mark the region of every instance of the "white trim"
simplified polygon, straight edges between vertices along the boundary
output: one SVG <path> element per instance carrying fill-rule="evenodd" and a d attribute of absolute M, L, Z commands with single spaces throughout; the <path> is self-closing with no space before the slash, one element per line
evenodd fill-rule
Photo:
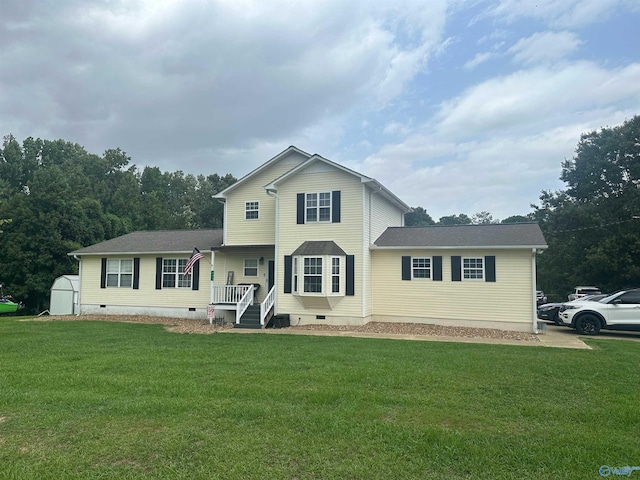
<path fill-rule="evenodd" d="M 311 154 L 303 151 L 292 145 L 287 148 L 266 162 L 259 166 L 237 181 L 236 182 L 212 197 L 215 198 L 225 198 L 228 193 L 246 182 L 251 177 L 264 170 L 290 153 L 295 152 L 310 159 Z"/>
<path fill-rule="evenodd" d="M 536 266 L 536 255 L 537 251 L 534 247 L 532 250 L 532 330 L 534 334 L 538 334 L 537 312 L 536 289 L 537 291 Z"/>
<path fill-rule="evenodd" d="M 371 195 L 372 190 L 367 188 L 366 184 L 362 184 L 362 221 L 363 223 L 366 215 L 368 215 L 369 222 L 368 220 L 369 227 L 367 232 L 363 227 L 362 230 L 362 249 L 361 272 L 361 286 L 362 290 L 361 297 L 361 315 L 364 319 L 366 315 L 366 309 L 367 299 L 372 302 L 373 300 L 367 291 L 368 285 L 366 281 L 367 279 L 366 264 L 369 264 L 369 271 L 372 272 L 372 261 L 371 254 L 368 252 L 367 245 L 371 243 Z M 369 197 L 368 212 L 367 211 L 367 193 Z M 357 283 L 354 278 L 354 295 L 355 293 L 355 284 Z M 355 278 L 355 264 L 354 266 L 354 276 Z M 366 254 L 369 257 L 365 258 Z"/>
<path fill-rule="evenodd" d="M 472 245 L 464 246 L 409 246 L 411 245 L 403 246 L 379 246 L 371 243 L 370 249 L 375 250 L 411 250 L 409 249 L 418 250 L 422 249 L 429 250 L 467 250 L 471 249 L 476 250 L 488 250 L 505 249 L 509 250 L 520 249 L 537 249 L 541 250 L 547 248 L 547 245 L 505 245 L 483 246 L 476 246 Z"/>

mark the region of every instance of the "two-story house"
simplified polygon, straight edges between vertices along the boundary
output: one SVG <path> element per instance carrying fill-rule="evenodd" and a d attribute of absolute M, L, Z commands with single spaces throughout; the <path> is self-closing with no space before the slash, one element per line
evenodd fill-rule
<path fill-rule="evenodd" d="M 293 325 L 316 323 L 359 325 L 373 321 L 435 323 L 499 328 L 527 331 L 536 330 L 535 300 L 536 254 L 547 246 L 537 224 L 403 227 L 403 218 L 411 208 L 379 182 L 322 157 L 310 154 L 291 146 L 212 198 L 224 204 L 224 230 L 136 232 L 71 252 L 80 262 L 80 312 L 84 314 L 143 314 L 198 318 L 224 316 L 238 326 L 264 327 L 272 315 L 287 316 Z M 186 275 L 183 270 L 196 247 L 202 256 Z"/>

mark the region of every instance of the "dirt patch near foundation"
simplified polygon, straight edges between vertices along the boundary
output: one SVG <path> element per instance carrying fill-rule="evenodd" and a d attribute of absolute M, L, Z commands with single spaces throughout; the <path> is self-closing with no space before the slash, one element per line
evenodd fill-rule
<path fill-rule="evenodd" d="M 281 333 L 285 333 L 289 330 L 298 332 L 305 331 L 347 332 L 370 333 L 393 336 L 400 335 L 475 338 L 529 342 L 540 342 L 536 335 L 529 333 L 496 329 L 446 326 L 426 324 L 372 322 L 365 325 L 357 326 L 314 325 L 296 326 L 278 329 Z M 209 334 L 233 329 L 233 324 L 210 324 L 208 320 L 198 320 L 151 316 L 101 315 L 82 315 L 80 316 L 43 316 L 30 319 L 28 321 L 100 321 L 155 324 L 162 324 L 167 331 L 177 333 Z"/>

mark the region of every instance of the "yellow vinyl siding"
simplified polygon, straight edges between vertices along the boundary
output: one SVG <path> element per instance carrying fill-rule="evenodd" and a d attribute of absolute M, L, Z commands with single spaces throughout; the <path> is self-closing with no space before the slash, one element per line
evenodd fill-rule
<path fill-rule="evenodd" d="M 531 323 L 533 310 L 531 250 L 451 250 L 374 250 L 373 255 L 373 294 L 375 315 L 386 316 L 417 317 L 439 319 L 518 323 Z M 491 255 L 496 257 L 496 282 L 487 282 L 483 280 L 465 280 L 453 282 L 451 278 L 451 256 L 482 258 Z M 401 256 L 420 257 L 442 256 L 443 280 L 420 279 L 402 280 Z"/>
<path fill-rule="evenodd" d="M 285 313 L 303 312 L 308 315 L 318 315 L 352 317 L 362 317 L 362 246 L 363 236 L 362 205 L 363 199 L 361 182 L 359 178 L 333 167 L 325 169 L 312 169 L 300 172 L 278 187 L 280 209 L 279 218 L 278 274 L 278 312 Z M 306 240 L 323 241 L 332 240 L 344 250 L 346 254 L 355 256 L 354 274 L 355 295 L 342 297 L 331 309 L 309 306 L 305 309 L 293 294 L 283 294 L 284 265 L 283 256 L 289 255 Z M 341 191 L 341 223 L 331 223 L 325 222 L 297 224 L 297 193 L 306 193 L 331 192 L 337 190 Z M 324 270 L 331 265 L 323 266 Z"/>
<path fill-rule="evenodd" d="M 200 262 L 200 277 L 199 290 L 193 290 L 189 288 L 164 288 L 157 291 L 155 287 L 156 271 L 156 257 L 161 255 L 140 255 L 140 266 L 139 289 L 114 287 L 100 288 L 101 268 L 101 256 L 86 256 L 82 257 L 81 287 L 82 285 L 80 304 L 132 306 L 141 306 L 199 308 L 206 308 L 209 302 L 210 294 L 209 284 L 210 254 L 204 252 L 205 256 Z M 187 258 L 188 256 L 167 255 L 162 258 Z M 133 256 L 107 256 L 107 258 L 133 258 Z"/>
<path fill-rule="evenodd" d="M 227 196 L 226 203 L 226 245 L 266 245 L 275 243 L 275 198 L 266 193 L 264 186 L 290 170 L 306 159 L 306 158 L 296 153 L 292 153 L 262 171 L 256 173 L 237 188 L 230 191 Z M 259 219 L 245 220 L 245 204 L 249 201 L 259 201 Z"/>

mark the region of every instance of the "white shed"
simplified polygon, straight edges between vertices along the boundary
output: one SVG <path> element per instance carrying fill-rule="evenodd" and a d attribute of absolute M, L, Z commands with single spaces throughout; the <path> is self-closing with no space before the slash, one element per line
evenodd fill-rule
<path fill-rule="evenodd" d="M 49 314 L 53 315 L 66 315 L 77 314 L 79 311 L 79 275 L 64 275 L 55 279 L 51 289 Z"/>

